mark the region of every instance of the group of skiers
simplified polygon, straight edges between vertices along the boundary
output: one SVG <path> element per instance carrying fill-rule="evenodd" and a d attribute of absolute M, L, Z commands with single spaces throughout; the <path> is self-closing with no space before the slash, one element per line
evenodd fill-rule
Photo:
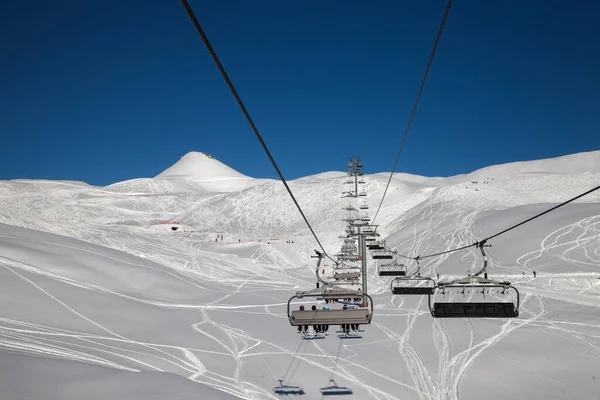
<path fill-rule="evenodd" d="M 328 334 L 329 325 L 313 325 L 314 332 L 317 333 L 325 333 L 325 335 L 329 335 Z M 306 334 L 308 331 L 308 325 L 303 325 L 305 326 L 298 326 L 298 333 L 304 332 Z M 306 310 L 302 304 L 299 308 L 300 312 Z M 310 308 L 314 311 L 317 311 L 316 305 L 314 305 Z M 329 306 L 325 306 L 324 305 L 323 310 L 330 310 Z"/>
<path fill-rule="evenodd" d="M 341 331 L 346 335 L 350 333 L 350 331 L 355 332 L 359 332 L 359 324 L 344 324 L 340 326 Z M 329 325 L 320 324 L 316 325 L 313 325 L 313 329 L 316 334 L 323 333 L 327 336 L 328 335 Z M 307 334 L 309 326 L 304 324 L 303 326 L 298 326 L 298 333 L 302 333 Z M 316 305 L 312 305 L 311 310 L 313 311 L 317 311 Z M 300 311 L 305 311 L 305 308 L 302 304 L 299 308 Z M 329 306 L 324 306 L 322 310 L 330 310 Z M 342 309 L 349 309 L 348 305 L 344 305 Z"/>

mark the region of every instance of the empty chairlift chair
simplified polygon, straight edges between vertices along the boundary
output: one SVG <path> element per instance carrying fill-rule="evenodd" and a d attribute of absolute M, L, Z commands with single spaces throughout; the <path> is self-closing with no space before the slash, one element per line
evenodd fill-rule
<path fill-rule="evenodd" d="M 371 243 L 367 244 L 368 249 L 371 250 L 383 250 L 384 248 L 383 244 L 379 242 L 373 242 L 375 243 Z"/>
<path fill-rule="evenodd" d="M 338 260 L 347 261 L 356 261 L 358 260 L 358 256 L 357 254 L 353 254 L 342 252 L 340 252 L 335 255 Z"/>
<path fill-rule="evenodd" d="M 340 386 L 338 386 L 336 382 L 332 379 L 330 379 L 328 386 L 325 387 L 320 389 L 322 396 L 331 396 L 348 395 L 352 395 L 353 393 L 352 389 L 346 387 Z"/>
<path fill-rule="evenodd" d="M 389 251 L 374 251 L 372 254 L 372 258 L 375 259 L 393 259 L 394 257 L 393 253 Z"/>
<path fill-rule="evenodd" d="M 406 265 L 394 262 L 389 264 L 380 265 L 378 268 L 378 276 L 405 276 L 407 271 Z"/>
<path fill-rule="evenodd" d="M 285 385 L 283 384 L 283 380 L 279 380 L 279 385 L 272 389 L 275 394 L 282 395 L 304 395 L 305 393 L 303 389 L 301 387 L 297 386 Z"/>
<path fill-rule="evenodd" d="M 412 273 L 411 275 L 402 277 L 395 278 L 391 283 L 391 290 L 394 295 L 430 295 L 434 293 L 436 284 L 434 280 L 428 277 L 422 277 L 420 274 L 419 258 L 416 259 L 417 265 L 417 270 Z"/>
<path fill-rule="evenodd" d="M 376 228 L 372 226 L 366 226 L 361 229 L 361 233 L 371 235 L 375 234 L 375 232 Z M 366 222 L 361 219 L 356 220 L 365 223 L 363 222 Z"/>
<path fill-rule="evenodd" d="M 359 278 L 360 278 L 360 272 L 358 271 L 353 271 L 345 270 L 340 272 L 336 271 L 335 271 L 333 276 L 335 280 L 343 280 L 341 281 L 350 280 L 355 280 Z"/>
<path fill-rule="evenodd" d="M 484 250 L 484 243 L 480 243 L 479 247 L 484 259 L 484 266 L 480 271 L 473 275 L 454 281 L 446 283 L 439 283 L 434 292 L 429 295 L 428 301 L 431 314 L 436 318 L 473 318 L 477 317 L 488 318 L 516 318 L 519 314 L 519 306 L 520 298 L 518 290 L 506 281 L 496 281 L 488 279 L 486 271 L 487 263 L 487 257 Z M 451 301 L 445 302 L 434 301 L 441 295 L 451 297 Z M 498 301 L 500 297 L 510 297 L 511 302 Z M 456 297 L 463 299 L 465 301 L 455 301 Z M 472 301 L 473 297 L 483 301 Z M 481 274 L 485 274 L 482 279 Z"/>
<path fill-rule="evenodd" d="M 394 295 L 430 295 L 434 293 L 435 289 L 435 284 L 434 280 L 428 277 L 423 277 L 412 275 L 414 276 L 395 278 L 391 284 L 391 290 Z"/>

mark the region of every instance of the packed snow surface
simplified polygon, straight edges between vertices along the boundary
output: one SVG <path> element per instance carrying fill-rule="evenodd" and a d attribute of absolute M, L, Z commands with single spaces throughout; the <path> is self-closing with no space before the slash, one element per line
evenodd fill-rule
<path fill-rule="evenodd" d="M 390 278 L 377 276 L 377 260 L 369 260 L 369 293 L 373 296 L 375 312 L 372 324 L 362 327 L 364 332 L 346 337 L 331 327 L 328 336 L 302 335 L 286 319 L 287 300 L 299 290 L 315 288 L 315 260 L 310 258 L 318 247 L 280 181 L 247 177 L 206 154 L 193 152 L 157 176 L 97 187 L 80 182 L 29 180 L 0 181 L 0 399 L 75 399 L 274 399 L 294 396 L 318 400 L 335 381 L 337 398 L 378 399 L 600 399 L 600 193 L 596 192 L 490 241 L 488 271 L 491 278 L 511 281 L 520 292 L 520 316 L 514 319 L 432 319 L 425 296 L 397 296 L 390 294 Z M 494 166 L 451 178 L 429 178 L 400 173 L 395 176 L 376 223 L 388 245 L 402 255 L 421 256 L 474 243 L 600 184 L 600 151 L 549 159 Z M 342 172 L 327 172 L 290 182 L 290 186 L 329 255 L 340 250 L 349 200 L 340 197 L 348 177 Z M 481 268 L 483 258 L 475 248 L 422 260 L 420 274 L 448 281 Z M 372 216 L 384 190 L 389 174 L 364 175 L 366 195 L 353 204 Z M 453 291 L 437 300 L 480 300 L 483 294 Z M 331 261 L 324 261 L 325 276 L 331 276 Z M 484 296 L 505 299 L 497 289 Z M 398 258 L 414 272 L 416 264 Z M 316 303 L 305 298 L 305 307 Z"/>

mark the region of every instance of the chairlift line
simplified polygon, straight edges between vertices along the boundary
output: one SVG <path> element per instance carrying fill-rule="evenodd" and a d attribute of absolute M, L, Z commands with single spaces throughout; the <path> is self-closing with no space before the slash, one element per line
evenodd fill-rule
<path fill-rule="evenodd" d="M 431 254 L 414 257 L 405 256 L 398 254 L 397 255 L 401 257 L 414 260 L 418 260 L 428 258 L 435 257 L 474 247 L 479 247 L 486 244 L 489 241 L 518 227 L 534 220 L 542 216 L 568 204 L 576 200 L 592 193 L 600 189 L 600 185 L 599 185 L 564 202 L 550 208 L 529 218 L 484 239 L 480 241 L 467 245 Z"/>
<path fill-rule="evenodd" d="M 334 262 L 336 261 L 328 255 L 305 215 L 287 183 L 284 177 L 252 119 L 233 84 L 221 63 L 218 57 L 201 26 L 188 3 L 187 0 L 180 0 L 183 7 L 202 40 L 213 61 L 221 74 L 230 91 L 234 97 L 238 105 L 266 154 L 287 191 L 319 246 L 325 255 Z"/>
<path fill-rule="evenodd" d="M 382 197 L 379 205 L 373 219 L 373 223 L 376 220 L 386 195 L 399 159 L 406 141 L 421 95 L 431 66 L 434 58 L 435 53 L 443 31 L 444 26 L 452 4 L 452 0 L 448 0 L 447 6 L 436 37 L 423 78 L 410 116 L 399 149 L 391 172 Z"/>

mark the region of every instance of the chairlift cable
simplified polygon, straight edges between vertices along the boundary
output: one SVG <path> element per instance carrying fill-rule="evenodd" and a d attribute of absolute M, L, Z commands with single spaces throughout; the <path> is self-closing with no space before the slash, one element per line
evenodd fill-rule
<path fill-rule="evenodd" d="M 471 244 L 459 247 L 459 248 L 452 249 L 436 253 L 423 256 L 418 256 L 412 259 L 416 260 L 418 259 L 422 259 L 434 257 L 447 254 L 458 251 L 477 246 L 479 242 L 478 242 Z"/>
<path fill-rule="evenodd" d="M 393 253 L 393 254 L 402 258 L 413 260 L 415 260 L 415 258 L 408 256 L 407 256 L 400 254 L 396 251 L 390 248 L 384 240 L 383 242 L 384 246 L 388 251 Z"/>
<path fill-rule="evenodd" d="M 372 222 L 374 224 L 375 221 L 381 208 L 386 195 L 399 159 L 406 141 L 419 101 L 431 66 L 434 58 L 435 53 L 443 31 L 444 26 L 452 4 L 452 0 L 449 0 L 435 40 L 434 44 L 419 90 L 408 121 L 402 141 L 400 146 L 391 172 L 381 200 Z"/>
<path fill-rule="evenodd" d="M 568 200 L 545 211 L 517 224 L 491 236 L 485 239 L 484 238 L 484 242 L 492 239 L 520 226 L 537 218 L 545 214 L 555 210 L 582 197 L 583 197 L 599 189 L 600 189 L 600 186 L 598 186 L 588 191 Z"/>
<path fill-rule="evenodd" d="M 211 57 L 226 83 L 229 89 L 265 152 L 272 164 L 279 177 L 300 213 L 322 251 L 331 261 L 338 263 L 328 255 L 309 222 L 292 192 L 269 150 L 261 135 L 248 112 L 230 79 L 224 69 L 217 55 L 200 25 L 187 1 L 185 0 L 180 0 L 181 3 L 192 23 L 196 29 Z"/>
<path fill-rule="evenodd" d="M 501 231 L 480 241 L 465 246 L 436 253 L 422 256 L 413 257 L 414 260 L 427 258 L 434 257 L 458 251 L 466 249 L 472 247 L 476 247 L 483 246 L 486 242 L 495 238 L 516 228 L 542 216 L 591 193 L 595 191 L 600 189 L 600 185 L 593 188 L 566 201 L 555 206 L 538 214 Z"/>

